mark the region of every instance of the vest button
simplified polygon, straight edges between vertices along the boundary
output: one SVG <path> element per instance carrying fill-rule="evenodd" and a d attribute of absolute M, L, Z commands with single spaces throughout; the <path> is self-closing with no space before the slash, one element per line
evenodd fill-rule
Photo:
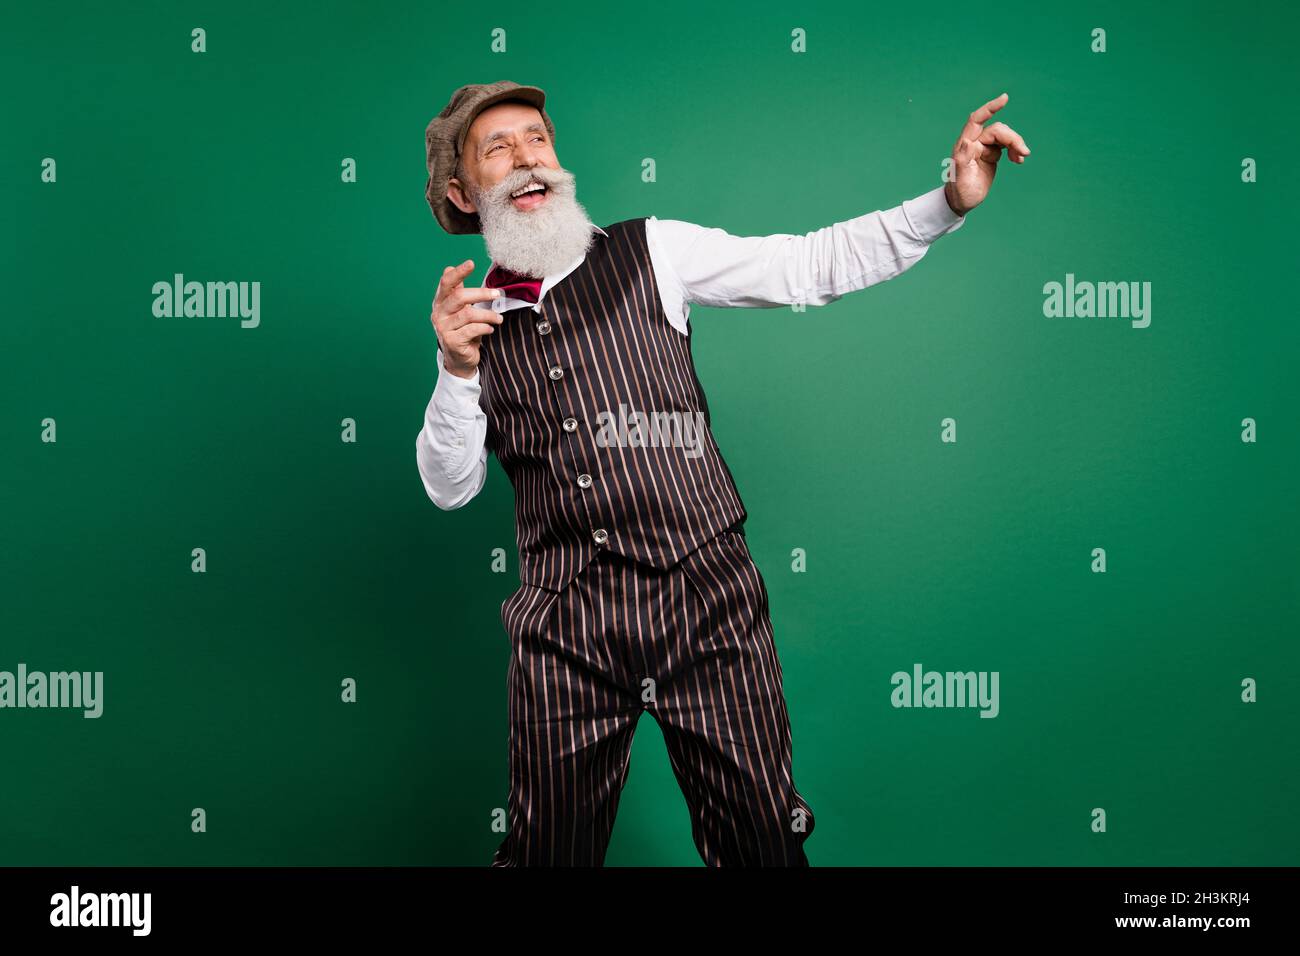
<path fill-rule="evenodd" d="M 592 480 L 591 475 L 583 473 L 577 477 L 577 482 L 580 487 L 584 489 L 590 487 Z"/>
<path fill-rule="evenodd" d="M 558 380 L 564 375 L 563 369 L 557 366 L 558 367 L 552 367 L 549 371 L 549 377 L 553 380 Z"/>
<path fill-rule="evenodd" d="M 562 426 L 565 431 L 571 433 L 576 431 L 578 423 L 575 417 L 569 417 L 563 420 Z"/>
<path fill-rule="evenodd" d="M 536 328 L 539 333 L 544 335 L 549 333 L 551 331 L 551 327 L 549 321 L 543 320 L 537 324 Z"/>
<path fill-rule="evenodd" d="M 596 529 L 593 533 L 593 538 L 597 544 L 604 544 L 608 537 L 608 534 L 605 529 Z"/>

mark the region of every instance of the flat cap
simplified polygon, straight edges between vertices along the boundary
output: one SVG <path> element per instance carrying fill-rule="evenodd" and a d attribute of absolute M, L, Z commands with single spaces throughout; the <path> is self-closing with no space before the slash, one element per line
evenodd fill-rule
<path fill-rule="evenodd" d="M 520 85 L 510 81 L 500 81 L 489 84 L 470 84 L 458 88 L 442 111 L 430 121 L 426 130 L 426 163 L 427 169 L 426 200 L 437 220 L 448 233 L 459 234 L 481 233 L 481 225 L 477 213 L 464 213 L 447 198 L 448 183 L 454 174 L 470 126 L 477 115 L 488 107 L 503 101 L 517 100 L 536 107 L 541 114 L 549 134 L 554 140 L 554 125 L 544 109 L 545 93 L 540 88 Z"/>

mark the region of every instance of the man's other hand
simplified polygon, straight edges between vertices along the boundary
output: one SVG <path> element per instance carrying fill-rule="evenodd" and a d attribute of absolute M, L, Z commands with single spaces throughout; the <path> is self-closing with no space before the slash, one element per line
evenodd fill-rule
<path fill-rule="evenodd" d="M 1030 151 L 1022 137 L 1005 123 L 998 122 L 985 127 L 984 123 L 1005 106 L 1010 96 L 1004 93 L 973 111 L 970 115 L 952 152 L 954 180 L 945 183 L 945 196 L 951 209 L 958 215 L 963 216 L 982 202 L 986 196 L 994 178 L 998 162 L 1005 147 L 1013 163 L 1022 164 Z"/>

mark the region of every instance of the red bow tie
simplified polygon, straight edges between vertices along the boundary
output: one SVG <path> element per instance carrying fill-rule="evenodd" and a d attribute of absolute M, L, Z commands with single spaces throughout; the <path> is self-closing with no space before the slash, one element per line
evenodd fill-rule
<path fill-rule="evenodd" d="M 503 289 L 507 297 L 534 303 L 538 301 L 543 280 L 515 273 L 495 264 L 484 280 L 484 286 Z"/>

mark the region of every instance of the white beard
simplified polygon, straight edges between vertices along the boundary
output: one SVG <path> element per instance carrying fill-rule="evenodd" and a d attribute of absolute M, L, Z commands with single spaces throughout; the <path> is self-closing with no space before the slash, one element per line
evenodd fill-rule
<path fill-rule="evenodd" d="M 539 166 L 531 170 L 516 170 L 486 193 L 472 190 L 488 254 L 505 269 L 534 278 L 544 278 L 567 268 L 590 248 L 595 232 L 583 206 L 575 199 L 575 176 L 566 170 Z M 510 200 L 510 193 L 525 185 L 535 177 L 548 187 L 547 197 L 541 206 L 530 210 L 518 210 Z"/>

